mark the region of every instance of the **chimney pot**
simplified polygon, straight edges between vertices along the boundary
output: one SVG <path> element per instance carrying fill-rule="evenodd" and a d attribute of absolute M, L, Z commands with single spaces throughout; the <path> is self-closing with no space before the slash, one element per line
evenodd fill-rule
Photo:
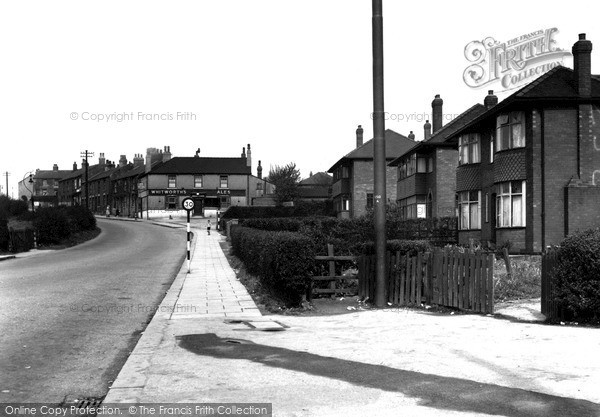
<path fill-rule="evenodd" d="M 432 127 L 428 119 L 424 125 L 424 140 L 428 140 L 431 136 L 431 127 Z"/>
<path fill-rule="evenodd" d="M 415 140 L 415 136 L 413 132 L 414 131 L 410 131 L 409 136 L 408 134 L 408 138 L 414 141 Z"/>
<path fill-rule="evenodd" d="M 436 94 L 434 99 L 431 104 L 432 108 L 433 128 L 433 133 L 435 134 L 442 127 L 443 123 L 443 100 L 441 99 L 439 94 Z"/>
<path fill-rule="evenodd" d="M 357 129 L 356 130 L 356 146 L 357 148 L 363 145 L 363 135 L 364 131 L 361 125 L 358 125 Z"/>
<path fill-rule="evenodd" d="M 493 94 L 493 90 L 488 90 L 488 94 L 484 99 L 484 105 L 486 109 L 490 109 L 496 105 L 498 104 L 498 98 L 497 96 Z"/>

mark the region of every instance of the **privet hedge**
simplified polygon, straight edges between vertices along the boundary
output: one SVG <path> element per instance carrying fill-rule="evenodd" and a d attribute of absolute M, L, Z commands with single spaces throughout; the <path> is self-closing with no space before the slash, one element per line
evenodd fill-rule
<path fill-rule="evenodd" d="M 600 322 L 600 228 L 595 228 L 569 236 L 561 243 L 558 252 L 557 264 L 554 270 L 554 283 L 552 296 L 562 307 L 567 315 L 574 320 Z"/>
<path fill-rule="evenodd" d="M 289 306 L 296 306 L 300 304 L 308 286 L 314 267 L 314 258 L 315 254 L 309 237 L 294 232 L 266 231 L 236 225 L 231 228 L 231 242 L 234 254 L 242 260 L 248 272 L 258 277 L 264 285 Z"/>
<path fill-rule="evenodd" d="M 293 207 L 281 206 L 232 206 L 222 214 L 222 219 L 238 219 L 261 218 L 288 217 L 330 216 L 334 216 L 333 207 L 331 201 L 319 202 L 298 201 Z"/>
<path fill-rule="evenodd" d="M 86 208 L 82 206 L 74 206 L 72 207 L 50 207 L 37 209 L 34 216 L 33 224 L 38 234 L 38 243 L 43 245 L 46 244 L 53 244 L 58 243 L 75 233 L 88 230 L 94 230 L 96 227 L 96 220 L 92 213 Z"/>

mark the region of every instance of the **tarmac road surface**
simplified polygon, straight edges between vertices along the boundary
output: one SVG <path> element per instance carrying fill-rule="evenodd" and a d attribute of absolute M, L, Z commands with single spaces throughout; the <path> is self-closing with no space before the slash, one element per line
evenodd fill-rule
<path fill-rule="evenodd" d="M 180 267 L 185 254 L 186 229 L 173 229 L 142 222 L 109 221 L 98 219 L 98 225 L 103 231 L 97 238 L 76 247 L 57 251 L 42 251 L 35 255 L 0 262 L 0 403 L 13 402 L 47 402 L 58 404 L 67 399 L 93 398 L 105 395 L 147 324 L 152 317 Z"/>

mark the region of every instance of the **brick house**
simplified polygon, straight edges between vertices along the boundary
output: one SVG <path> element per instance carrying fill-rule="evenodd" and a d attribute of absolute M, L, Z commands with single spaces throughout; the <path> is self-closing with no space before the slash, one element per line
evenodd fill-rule
<path fill-rule="evenodd" d="M 111 175 L 112 204 L 115 214 L 118 210 L 119 215 L 127 217 L 137 217 L 140 209 L 138 194 L 138 188 L 139 177 L 145 173 L 145 166 L 142 154 L 136 154 L 133 159 L 133 163 L 126 163 L 122 165 L 120 160 L 119 168 Z"/>
<path fill-rule="evenodd" d="M 248 155 L 244 149 L 240 157 L 200 157 L 198 151 L 194 157 L 176 157 L 153 164 L 147 157 L 146 166 L 146 171 L 139 177 L 138 190 L 142 215 L 147 218 L 151 216 L 178 215 L 185 215 L 181 203 L 183 199 L 190 196 L 194 199 L 195 205 L 193 214 L 203 216 L 215 216 L 217 211 L 222 211 L 234 205 L 246 206 L 251 204 L 253 199 L 273 192 L 273 186 L 266 180 L 253 175 L 251 171 L 251 159 L 250 148 L 248 144 Z"/>
<path fill-rule="evenodd" d="M 368 208 L 373 207 L 374 173 L 374 148 L 373 139 L 363 143 L 363 128 L 359 125 L 356 131 L 356 148 L 337 161 L 328 171 L 333 174 L 332 195 L 334 208 L 339 218 L 355 218 L 365 214 Z M 386 163 L 390 162 L 398 156 L 403 154 L 415 145 L 415 141 L 386 128 L 385 135 L 385 145 Z M 397 180 L 397 169 L 393 167 L 386 167 L 386 194 L 388 202 L 396 202 Z"/>
<path fill-rule="evenodd" d="M 331 190 L 333 179 L 330 175 L 324 172 L 319 172 L 315 174 L 312 174 L 307 178 L 299 182 L 298 187 L 299 200 L 304 201 L 327 201 L 331 199 Z"/>
<path fill-rule="evenodd" d="M 578 230 L 600 225 L 600 76 L 591 74 L 591 44 L 582 33 L 573 47 L 574 70 L 558 66 L 491 108 L 451 135 L 446 141 L 458 145 L 459 163 L 456 172 L 456 187 L 459 218 L 459 243 L 468 243 L 470 238 L 500 244 L 510 240 L 513 253 L 539 253 L 550 245 L 558 244 L 565 236 Z"/>
<path fill-rule="evenodd" d="M 397 203 L 404 218 L 425 218 L 456 216 L 455 188 L 456 170 L 458 163 L 458 152 L 454 144 L 445 142 L 447 138 L 476 117 L 480 115 L 486 110 L 482 104 L 476 104 L 461 114 L 446 125 L 442 127 L 443 113 L 443 100 L 437 94 L 432 103 L 432 111 L 433 125 L 427 121 L 424 126 L 424 140 L 416 143 L 412 148 L 392 161 L 388 165 L 392 167 L 397 167 Z M 495 97 L 496 96 L 486 97 L 486 104 Z M 411 131 L 409 138 L 415 138 Z"/>
<path fill-rule="evenodd" d="M 19 198 L 29 201 L 33 200 L 37 205 L 42 207 L 59 205 L 58 204 L 59 181 L 72 172 L 68 170 L 59 170 L 58 165 L 54 164 L 52 170 L 43 170 L 37 169 L 31 178 L 32 183 L 29 182 L 29 176 L 18 182 Z"/>
<path fill-rule="evenodd" d="M 73 170 L 67 174 L 59 181 L 58 192 L 58 199 L 59 205 L 66 205 L 70 206 L 75 205 L 85 204 L 85 181 L 86 163 L 84 159 L 82 162 L 82 166 L 79 170 L 76 163 L 73 164 Z M 89 166 L 88 175 L 88 180 L 94 176 L 103 172 L 106 170 L 106 164 L 102 153 L 98 164 L 92 165 Z M 92 196 L 92 192 L 90 189 L 90 200 Z"/>

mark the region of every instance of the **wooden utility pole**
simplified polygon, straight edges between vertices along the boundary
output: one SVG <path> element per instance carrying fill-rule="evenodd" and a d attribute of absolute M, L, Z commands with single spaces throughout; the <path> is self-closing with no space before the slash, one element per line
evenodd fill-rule
<path fill-rule="evenodd" d="M 375 305 L 382 308 L 385 304 L 385 292 L 386 270 L 385 266 L 386 248 L 386 183 L 385 129 L 384 108 L 384 77 L 383 54 L 383 29 L 382 0 L 372 0 L 372 16 L 373 92 L 374 167 L 374 212 L 375 234 L 376 266 L 376 278 Z"/>
<path fill-rule="evenodd" d="M 87 150 L 80 152 L 81 157 L 85 157 L 85 188 L 86 208 L 90 209 L 89 208 L 89 184 L 88 180 L 89 174 L 89 168 L 88 157 L 93 157 L 94 153 Z"/>

